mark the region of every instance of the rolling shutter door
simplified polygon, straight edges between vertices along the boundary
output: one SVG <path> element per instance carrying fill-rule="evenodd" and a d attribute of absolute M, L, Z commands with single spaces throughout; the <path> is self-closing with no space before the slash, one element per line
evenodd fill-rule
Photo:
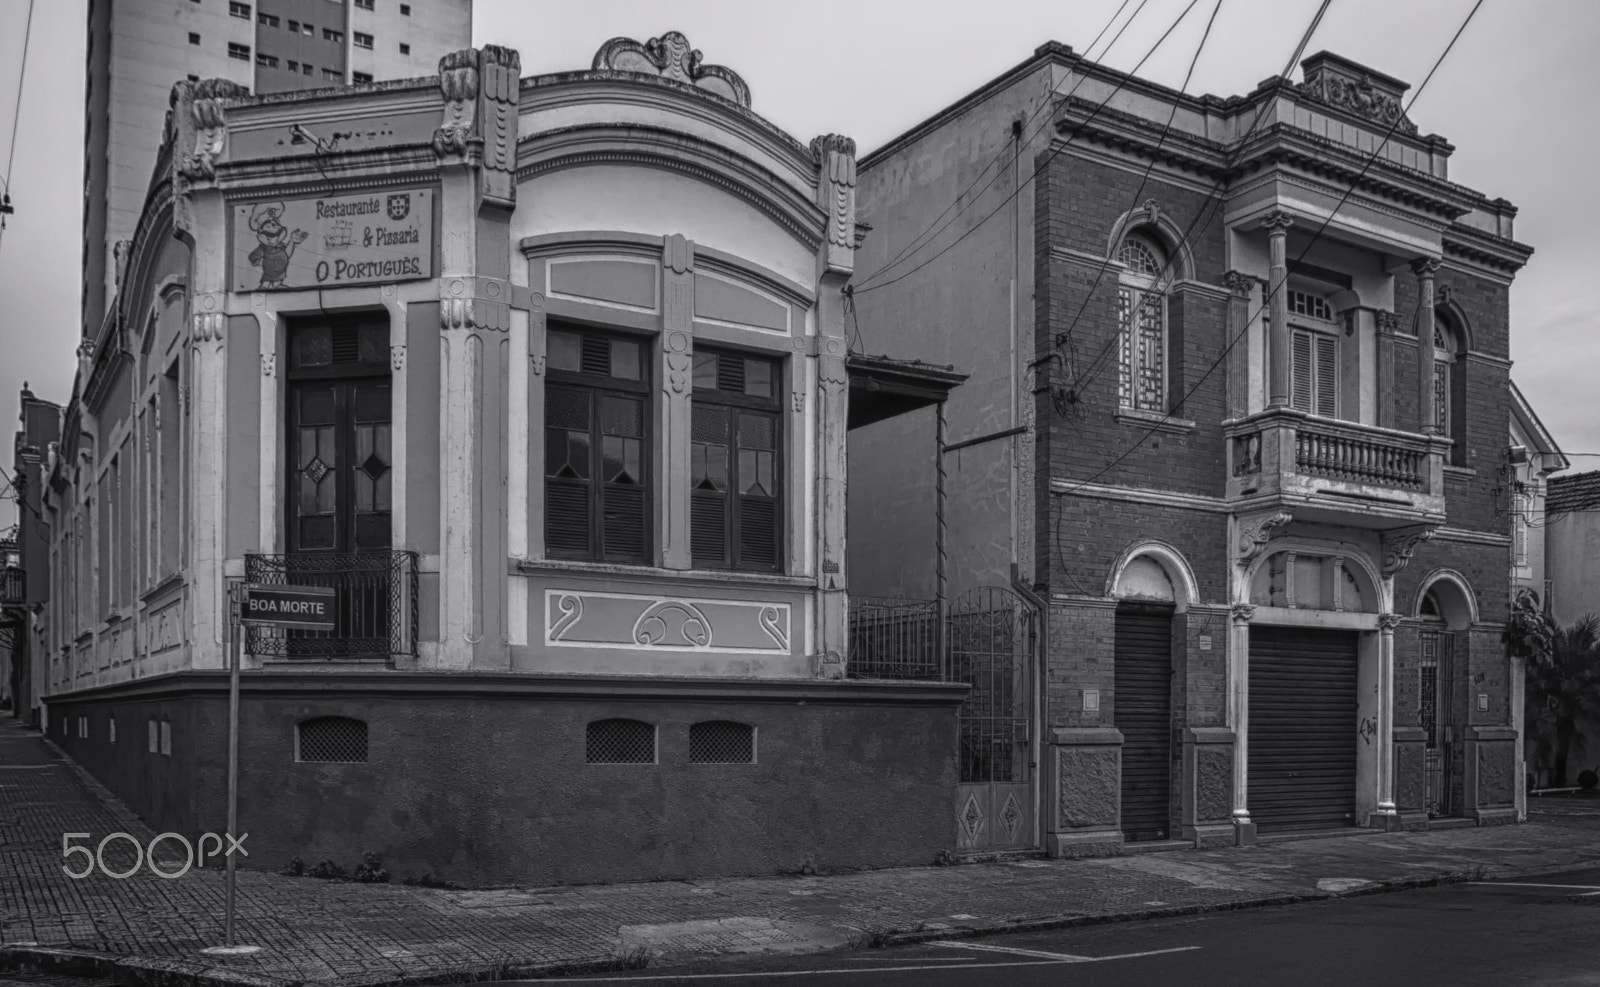
<path fill-rule="evenodd" d="M 1128 841 L 1168 839 L 1169 833 L 1170 779 L 1170 714 L 1172 630 L 1172 608 L 1122 605 L 1116 612 L 1114 656 L 1114 722 L 1123 735 L 1121 781 L 1121 827 Z"/>
<path fill-rule="evenodd" d="M 1255 626 L 1250 627 L 1248 751 L 1248 809 L 1260 832 L 1354 826 L 1357 722 L 1357 634 L 1349 632 L 1314 631 L 1298 628 Z"/>

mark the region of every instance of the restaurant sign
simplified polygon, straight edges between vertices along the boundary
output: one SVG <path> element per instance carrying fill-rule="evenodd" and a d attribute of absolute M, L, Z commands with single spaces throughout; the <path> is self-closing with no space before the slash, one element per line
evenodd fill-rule
<path fill-rule="evenodd" d="M 284 200 L 272 200 L 234 206 L 232 232 L 232 286 L 234 291 L 301 290 L 420 279 L 433 277 L 432 190 L 411 190 Z"/>

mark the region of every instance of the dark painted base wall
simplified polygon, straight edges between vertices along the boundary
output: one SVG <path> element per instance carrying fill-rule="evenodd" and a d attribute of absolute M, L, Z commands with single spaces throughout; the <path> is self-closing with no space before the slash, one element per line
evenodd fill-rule
<path fill-rule="evenodd" d="M 956 710 L 964 688 L 851 683 L 685 685 L 588 681 L 591 687 L 540 689 L 517 677 L 390 673 L 377 688 L 369 676 L 246 674 L 241 705 L 240 818 L 253 868 L 279 869 L 297 855 L 307 867 L 327 858 L 352 871 L 367 851 L 379 854 L 392 879 L 423 878 L 464 885 L 580 883 L 682 878 L 927 864 L 954 845 Z M 185 673 L 51 700 L 50 737 L 158 830 L 192 834 L 225 829 L 227 699 L 225 675 Z M 361 719 L 369 724 L 369 762 L 356 764 L 296 763 L 294 734 L 300 721 L 330 714 Z M 657 765 L 585 763 L 586 723 L 622 716 L 658 725 Z M 736 720 L 757 728 L 758 764 L 689 764 L 689 724 L 712 719 Z M 146 723 L 166 717 L 171 724 L 171 754 L 149 753 Z M 79 716 L 88 718 L 88 739 L 78 738 Z M 117 742 L 108 742 L 111 717 L 117 719 Z"/>

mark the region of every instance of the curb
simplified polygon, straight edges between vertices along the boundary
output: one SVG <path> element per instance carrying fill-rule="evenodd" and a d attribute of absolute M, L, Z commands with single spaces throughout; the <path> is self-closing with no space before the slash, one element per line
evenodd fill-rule
<path fill-rule="evenodd" d="M 1163 907 L 1133 911 L 1096 914 L 1072 914 L 942 929 L 921 929 L 899 932 L 891 930 L 881 933 L 877 947 L 913 944 L 940 939 L 969 939 L 998 935 L 1113 924 L 1212 913 L 1281 906 L 1309 902 L 1387 893 L 1467 882 L 1477 877 L 1475 869 L 1448 872 L 1430 877 L 1400 879 L 1372 884 L 1341 892 L 1319 891 L 1273 895 L 1222 902 Z"/>

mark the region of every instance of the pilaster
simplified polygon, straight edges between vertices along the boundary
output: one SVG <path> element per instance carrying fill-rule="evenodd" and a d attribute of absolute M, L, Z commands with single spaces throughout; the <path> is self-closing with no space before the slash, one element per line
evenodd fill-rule
<path fill-rule="evenodd" d="M 1225 279 L 1229 292 L 1227 308 L 1226 338 L 1234 343 L 1228 352 L 1226 385 L 1227 403 L 1227 417 L 1231 419 L 1243 418 L 1249 414 L 1249 344 L 1245 336 L 1249 318 L 1249 301 L 1255 278 L 1237 271 L 1227 271 Z"/>
<path fill-rule="evenodd" d="M 847 582 L 845 568 L 845 506 L 848 400 L 847 341 L 843 290 L 853 271 L 856 169 L 854 141 L 836 134 L 817 137 L 810 144 L 820 170 L 816 203 L 826 212 L 826 225 L 818 256 L 817 332 L 818 336 L 817 482 L 816 515 L 817 521 L 818 597 L 816 637 L 819 677 L 842 678 L 847 647 Z"/>
<path fill-rule="evenodd" d="M 1431 435 L 1439 433 L 1434 382 L 1435 367 L 1434 350 L 1435 315 L 1434 311 L 1435 277 L 1442 263 L 1438 258 L 1422 258 L 1413 262 L 1411 268 L 1418 280 L 1417 355 L 1417 373 L 1419 432 Z"/>
<path fill-rule="evenodd" d="M 690 467 L 693 359 L 692 328 L 694 288 L 694 243 L 678 233 L 663 238 L 663 334 L 658 371 L 662 394 L 657 425 L 662 441 L 657 446 L 660 461 L 656 523 L 661 536 L 662 566 L 671 569 L 689 569 L 692 565 L 690 534 Z"/>
<path fill-rule="evenodd" d="M 1256 827 L 1249 815 L 1248 796 L 1249 623 L 1255 612 L 1255 606 L 1248 603 L 1237 603 L 1232 606 L 1228 644 L 1228 685 L 1226 717 L 1234 742 L 1232 772 L 1232 805 L 1230 814 L 1233 827 L 1235 844 L 1242 846 L 1256 843 Z"/>
<path fill-rule="evenodd" d="M 1370 827 L 1395 831 L 1405 828 L 1398 812 L 1395 791 L 1395 773 L 1396 755 L 1394 729 L 1394 630 L 1402 618 L 1397 614 L 1387 613 L 1379 615 L 1377 684 L 1378 692 L 1376 733 L 1372 738 L 1376 746 L 1377 786 L 1377 810 L 1367 822 Z"/>

